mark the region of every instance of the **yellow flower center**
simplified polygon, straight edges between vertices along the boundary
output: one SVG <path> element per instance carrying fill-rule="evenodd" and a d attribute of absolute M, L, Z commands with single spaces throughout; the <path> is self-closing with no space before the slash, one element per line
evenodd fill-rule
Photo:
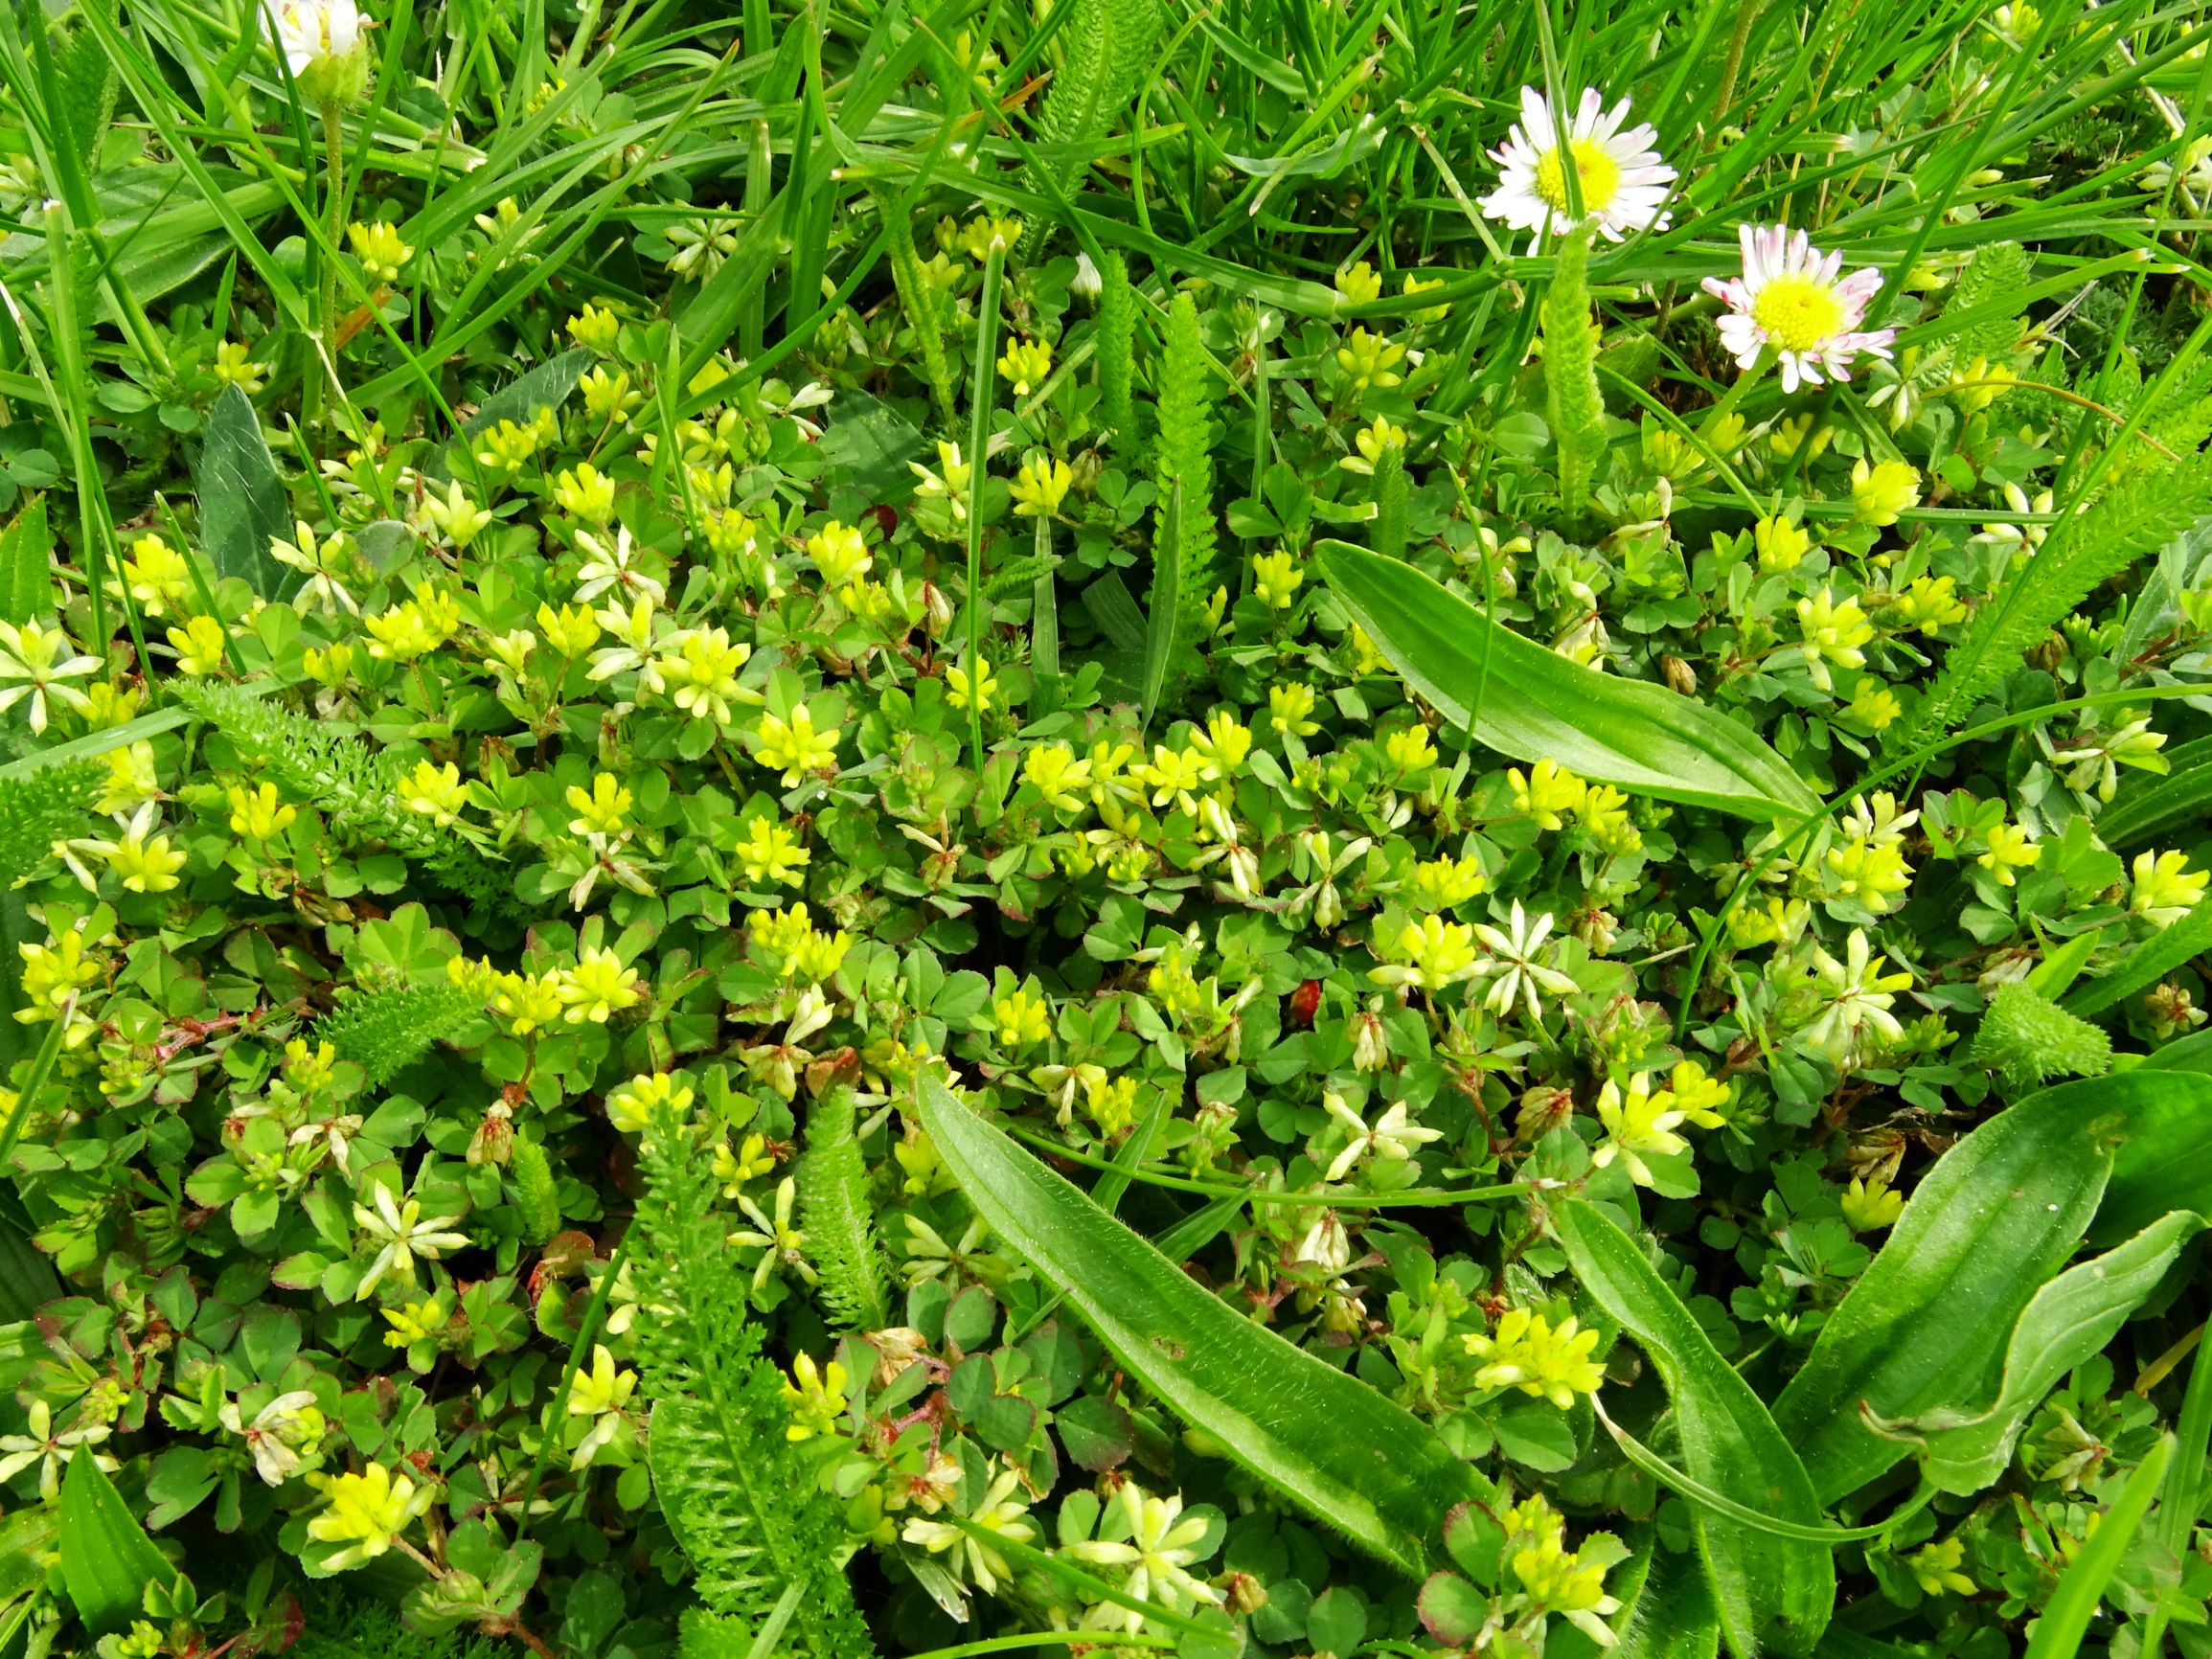
<path fill-rule="evenodd" d="M 1592 139 L 1576 139 L 1571 145 L 1585 214 L 1602 214 L 1611 205 L 1621 184 L 1621 167 L 1601 144 Z M 1555 147 L 1542 154 L 1538 165 L 1536 191 L 1539 197 L 1558 213 L 1569 212 L 1560 150 Z"/>
<path fill-rule="evenodd" d="M 1789 273 L 1770 279 L 1760 291 L 1752 306 L 1752 318 L 1778 348 L 1793 352 L 1807 352 L 1844 329 L 1845 311 L 1829 284 L 1802 274 Z"/>

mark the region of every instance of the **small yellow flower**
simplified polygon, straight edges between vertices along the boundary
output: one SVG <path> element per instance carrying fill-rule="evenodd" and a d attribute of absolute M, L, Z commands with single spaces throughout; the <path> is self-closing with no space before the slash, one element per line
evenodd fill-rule
<path fill-rule="evenodd" d="M 608 1094 L 605 1104 L 608 1123 L 623 1133 L 643 1133 L 658 1108 L 667 1107 L 680 1120 L 690 1111 L 696 1092 L 664 1070 L 632 1078 Z"/>
<path fill-rule="evenodd" d="M 389 1348 L 401 1350 L 437 1336 L 448 1323 L 449 1315 L 441 1299 L 433 1297 L 404 1304 L 399 1307 L 382 1309 L 382 1316 L 392 1328 L 384 1336 L 384 1344 Z"/>
<path fill-rule="evenodd" d="M 610 371 L 604 366 L 596 366 L 583 375 L 579 384 L 588 419 L 598 425 L 627 424 L 631 412 L 643 403 L 643 392 L 633 389 L 628 372 L 624 370 Z"/>
<path fill-rule="evenodd" d="M 722 1183 L 725 1196 L 736 1197 L 741 1189 L 751 1180 L 773 1170 L 777 1159 L 768 1150 L 764 1135 L 753 1133 L 744 1137 L 738 1151 L 734 1155 L 724 1143 L 715 1148 L 713 1173 Z"/>
<path fill-rule="evenodd" d="M 2009 887 L 2016 885 L 2015 869 L 2032 867 L 2039 863 L 2042 851 L 2041 847 L 2024 828 L 1999 823 L 1992 828 L 1987 836 L 1988 849 L 1975 859 L 1976 864 L 1991 872 L 1999 885 Z"/>
<path fill-rule="evenodd" d="M 873 560 L 860 531 L 832 519 L 806 541 L 806 550 L 821 573 L 825 588 L 831 590 L 841 589 L 870 570 Z"/>
<path fill-rule="evenodd" d="M 611 837 L 624 833 L 628 828 L 628 812 L 633 803 L 632 792 L 611 774 L 602 772 L 596 775 L 590 791 L 574 784 L 565 793 L 566 804 L 579 815 L 568 824 L 569 831 L 578 834 L 593 834 Z"/>
<path fill-rule="evenodd" d="M 1836 602 L 1830 587 L 1824 585 L 1817 595 L 1799 600 L 1797 610 L 1803 639 L 1802 655 L 1814 683 L 1827 690 L 1831 684 L 1828 664 L 1859 669 L 1866 661 L 1862 647 L 1874 639 L 1876 631 L 1855 597 Z"/>
<path fill-rule="evenodd" d="M 1090 761 L 1077 757 L 1066 743 L 1047 743 L 1026 750 L 1023 759 L 1023 780 L 1037 787 L 1045 803 L 1060 812 L 1080 811 L 1086 804 L 1085 793 L 1091 782 Z"/>
<path fill-rule="evenodd" d="M 1954 1535 L 1939 1542 L 1931 1542 L 1922 1547 L 1908 1558 L 1907 1565 L 1925 1593 L 1934 1598 L 1949 1592 L 1968 1597 L 1975 1593 L 1976 1585 L 1973 1579 L 1959 1571 L 1964 1559 L 1964 1542 Z"/>
<path fill-rule="evenodd" d="M 1012 384 L 1015 397 L 1027 396 L 1035 385 L 1040 384 L 1050 373 L 1054 353 L 1049 343 L 1041 339 L 1011 341 L 997 364 L 1000 375 Z"/>
<path fill-rule="evenodd" d="M 965 666 L 953 665 L 946 669 L 947 700 L 953 708 L 965 711 L 969 708 L 971 700 L 970 676 Z M 1002 700 L 998 695 L 998 684 L 988 659 L 980 662 L 980 694 L 982 711 L 988 713 L 993 703 Z"/>
<path fill-rule="evenodd" d="M 1418 864 L 1413 873 L 1412 884 L 1414 896 L 1425 908 L 1437 911 L 1449 910 L 1487 890 L 1488 881 L 1479 860 L 1471 855 L 1462 858 L 1443 857 Z"/>
<path fill-rule="evenodd" d="M 190 570 L 183 555 L 168 545 L 158 534 L 139 535 L 122 565 L 123 583 L 145 615 L 158 618 L 182 605 L 191 589 Z"/>
<path fill-rule="evenodd" d="M 1917 505 L 1921 498 L 1921 474 L 1909 465 L 1900 460 L 1888 460 L 1871 466 L 1863 457 L 1855 464 L 1851 478 L 1853 497 L 1860 522 L 1877 528 L 1895 524 L 1903 512 Z"/>
<path fill-rule="evenodd" d="M 564 1017 L 568 1024 L 606 1023 L 612 1012 L 634 1007 L 640 1000 L 638 971 L 623 965 L 610 948 L 582 949 L 575 967 L 560 971 L 559 996 L 565 1009 Z"/>
<path fill-rule="evenodd" d="M 567 334 L 577 344 L 603 354 L 610 352 L 614 348 L 620 329 L 620 320 L 610 309 L 587 304 L 582 310 L 568 320 L 565 326 Z"/>
<path fill-rule="evenodd" d="M 1969 613 L 1956 595 L 1954 580 L 1950 577 L 1935 578 L 1924 576 L 1914 580 L 1897 600 L 1893 607 L 1900 628 L 1917 628 L 1925 636 L 1933 637 L 1941 627 L 1964 621 Z"/>
<path fill-rule="evenodd" d="M 1856 1176 L 1842 1194 L 1839 1203 L 1845 1223 L 1856 1233 L 1881 1230 L 1893 1225 L 1903 1213 L 1904 1196 L 1878 1179 L 1871 1182 Z"/>
<path fill-rule="evenodd" d="M 307 1532 L 313 1540 L 344 1546 L 326 1557 L 322 1565 L 329 1571 L 342 1571 L 386 1554 L 408 1525 L 431 1509 L 437 1489 L 427 1485 L 419 1488 L 409 1474 L 372 1465 L 363 1473 L 330 1476 L 311 1472 L 305 1478 L 330 1500 L 328 1509 L 308 1520 Z"/>
<path fill-rule="evenodd" d="M 601 629 L 596 616 L 587 605 L 564 605 L 556 610 L 550 604 L 540 603 L 536 619 L 547 644 L 567 660 L 573 661 L 588 653 L 600 639 Z"/>
<path fill-rule="evenodd" d="M 1651 1188 L 1654 1180 L 1645 1156 L 1670 1157 L 1684 1151 L 1689 1144 L 1673 1130 L 1689 1116 L 1677 1107 L 1672 1090 L 1651 1091 L 1647 1074 L 1631 1074 L 1625 1095 L 1618 1082 L 1608 1078 L 1598 1098 L 1595 1110 L 1608 1135 L 1592 1156 L 1593 1167 L 1605 1168 L 1619 1158 L 1633 1183 Z"/>
<path fill-rule="evenodd" d="M 1370 470 L 1379 464 L 1386 451 L 1403 449 L 1407 436 L 1405 430 L 1380 414 L 1370 424 L 1356 434 L 1355 445 L 1358 454 Z"/>
<path fill-rule="evenodd" d="M 400 801 L 409 810 L 430 817 L 441 826 L 452 824 L 467 802 L 467 790 L 454 762 L 447 762 L 441 766 L 426 759 L 417 762 L 416 767 L 399 782 Z"/>
<path fill-rule="evenodd" d="M 99 848 L 109 871 L 118 876 L 126 890 L 140 895 L 168 892 L 178 886 L 177 874 L 187 862 L 185 853 L 173 849 L 169 835 L 151 833 L 156 804 L 149 800 L 139 809 L 120 840 L 92 844 Z"/>
<path fill-rule="evenodd" d="M 1801 562 L 1811 546 L 1811 534 L 1804 529 L 1785 518 L 1767 516 L 1759 519 L 1752 530 L 1759 566 L 1763 571 L 1777 572 L 1792 569 Z"/>
<path fill-rule="evenodd" d="M 1508 778 L 1516 810 L 1532 819 L 1540 830 L 1557 830 L 1563 827 L 1562 814 L 1582 807 L 1587 786 L 1576 776 L 1548 758 L 1535 762 L 1526 776 L 1517 768 L 1509 769 Z"/>
<path fill-rule="evenodd" d="M 1406 356 L 1406 348 L 1364 328 L 1354 328 L 1335 354 L 1336 363 L 1355 394 L 1373 389 L 1387 389 L 1399 385 L 1402 377 L 1395 371 Z"/>
<path fill-rule="evenodd" d="M 1279 683 L 1269 688 L 1269 722 L 1273 729 L 1284 736 L 1309 737 L 1319 733 L 1319 725 L 1310 717 L 1316 705 L 1317 695 L 1312 686 L 1299 683 Z"/>
<path fill-rule="evenodd" d="M 212 371 L 217 380 L 238 387 L 250 398 L 263 390 L 269 364 L 250 360 L 250 348 L 242 342 L 223 341 L 217 345 Z"/>
<path fill-rule="evenodd" d="M 1024 461 L 1009 491 L 1015 503 L 1015 511 L 1018 516 L 1048 517 L 1056 513 L 1073 486 L 1073 471 L 1064 461 L 1047 457 Z"/>
<path fill-rule="evenodd" d="M 1288 609 L 1295 602 L 1296 592 L 1305 580 L 1292 555 L 1287 550 L 1254 557 L 1254 594 L 1272 610 Z"/>
<path fill-rule="evenodd" d="M 166 638 L 175 652 L 177 671 L 189 677 L 203 677 L 217 673 L 223 667 L 226 633 L 220 623 L 208 616 L 195 616 L 182 626 L 167 629 Z"/>
<path fill-rule="evenodd" d="M 787 1430 L 787 1439 L 794 1443 L 835 1431 L 846 1406 L 847 1375 L 844 1367 L 834 1359 L 819 1370 L 810 1355 L 800 1353 L 791 1364 L 790 1380 L 784 1385 L 783 1396 L 793 1419 Z"/>
<path fill-rule="evenodd" d="M 1411 776 L 1436 763 L 1438 756 L 1426 725 L 1415 724 L 1393 731 L 1385 737 L 1383 743 L 1385 756 L 1402 774 Z"/>
<path fill-rule="evenodd" d="M 386 222 L 378 222 L 373 225 L 355 222 L 348 226 L 348 237 L 353 251 L 365 273 L 380 282 L 388 284 L 397 280 L 402 265 L 412 259 L 415 248 L 402 240 L 396 226 Z"/>
<path fill-rule="evenodd" d="M 2153 851 L 2138 854 L 2132 865 L 2132 911 L 2162 928 L 2181 919 L 2203 900 L 2212 873 L 2191 871 L 2186 855 L 2178 851 Z"/>
<path fill-rule="evenodd" d="M 1591 1357 L 1601 1334 L 1595 1329 L 1582 1330 L 1576 1318 L 1567 1316 L 1555 1329 L 1544 1316 L 1524 1308 L 1511 1308 L 1502 1316 L 1494 1334 L 1467 1333 L 1461 1339 L 1467 1355 L 1484 1362 L 1475 1374 L 1475 1386 L 1487 1389 L 1517 1388 L 1526 1395 L 1547 1398 L 1562 1410 L 1572 1408 L 1577 1395 L 1595 1395 L 1603 1380 L 1603 1367 Z"/>
<path fill-rule="evenodd" d="M 1380 277 L 1367 261 L 1359 261 L 1336 273 L 1334 284 L 1337 292 L 1348 305 L 1358 305 L 1372 302 L 1380 298 L 1382 286 Z"/>
<path fill-rule="evenodd" d="M 993 999 L 992 1015 L 997 1038 L 1002 1047 L 1012 1049 L 1046 1042 L 1052 1034 L 1049 1009 L 1043 997 L 1021 986 L 1011 992 Z"/>
<path fill-rule="evenodd" d="M 809 709 L 802 703 L 793 708 L 788 722 L 764 713 L 755 729 L 758 739 L 756 759 L 766 770 L 780 771 L 786 787 L 798 785 L 809 773 L 835 765 L 835 751 L 841 728 L 833 725 L 817 734 Z"/>
<path fill-rule="evenodd" d="M 1853 701 L 1846 712 L 1851 718 L 1875 732 L 1884 731 L 1902 716 L 1902 704 L 1895 693 L 1869 674 L 1861 678 L 1855 692 Z"/>
<path fill-rule="evenodd" d="M 1010 251 L 1018 243 L 1023 229 L 1022 220 L 1013 216 L 997 218 L 984 213 L 971 220 L 958 235 L 958 244 L 976 264 L 984 264 L 993 242 Z"/>
<path fill-rule="evenodd" d="M 1370 976 L 1377 984 L 1413 986 L 1435 990 L 1467 977 L 1473 971 L 1477 954 L 1471 925 L 1447 921 L 1433 913 L 1401 929 L 1393 953 L 1403 965 L 1386 964 L 1371 971 Z"/>
<path fill-rule="evenodd" d="M 506 974 L 501 977 L 497 993 L 492 1000 L 493 1008 L 508 1018 L 515 1035 L 526 1035 L 559 1019 L 564 1010 L 562 974 L 558 970 L 539 975 Z"/>
<path fill-rule="evenodd" d="M 250 791 L 241 785 L 231 785 L 226 792 L 230 809 L 229 827 L 233 833 L 258 840 L 265 840 L 285 831 L 297 818 L 297 808 L 281 802 L 275 784 L 264 781 Z"/>
<path fill-rule="evenodd" d="M 757 813 L 745 822 L 745 833 L 733 850 L 749 881 L 756 883 L 770 882 L 798 886 L 804 881 L 803 870 L 810 860 L 810 851 L 798 845 L 794 832 L 764 814 Z"/>
<path fill-rule="evenodd" d="M 554 498 L 560 509 L 594 525 L 604 526 L 613 518 L 616 502 L 615 481 L 585 462 L 561 471 L 557 478 Z"/>

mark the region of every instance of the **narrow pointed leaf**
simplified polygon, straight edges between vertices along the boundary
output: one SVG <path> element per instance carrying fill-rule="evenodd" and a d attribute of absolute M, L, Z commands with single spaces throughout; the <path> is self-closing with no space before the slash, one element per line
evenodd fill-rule
<path fill-rule="evenodd" d="M 1643 1347 L 1668 1388 L 1685 1468 L 1695 1479 L 1762 1511 L 1802 1526 L 1818 1525 L 1821 1511 L 1806 1469 L 1748 1384 L 1715 1350 L 1702 1329 L 1628 1235 L 1596 1206 L 1575 1199 L 1554 1211 L 1554 1223 L 1579 1283 Z M 1723 1635 L 1737 1659 L 1751 1659 L 1767 1640 L 1787 1652 L 1808 1652 L 1833 1611 L 1836 1584 L 1833 1557 L 1825 1545 L 1765 1534 L 1701 1508 L 1693 1509 L 1693 1524 Z"/>
<path fill-rule="evenodd" d="M 2024 1308 L 2077 1247 L 2095 1212 L 2112 1164 L 2111 1139 L 2125 1117 L 2132 1077 L 2090 1079 L 2040 1092 L 1985 1123 L 1950 1148 L 1923 1178 L 1882 1250 L 1832 1314 L 1803 1366 L 1774 1403 L 1773 1419 L 1800 1454 L 1824 1505 L 1855 1489 L 1908 1455 L 1910 1442 L 1879 1434 L 1868 1420 L 1919 1418 L 1942 1409 L 1967 1410 L 1995 1392 L 2003 1351 Z"/>
<path fill-rule="evenodd" d="M 1820 801 L 1782 758 L 1742 723 L 1703 704 L 1660 687 L 1584 668 L 1492 621 L 1482 610 L 1418 570 L 1340 541 L 1325 540 L 1315 555 L 1321 570 L 1351 615 L 1412 689 L 1453 722 L 1465 726 L 1478 677 L 1485 689 L 1472 735 L 1484 744 L 1520 761 L 1551 759 L 1583 777 L 1628 790 L 1764 820 L 1814 813 Z"/>
<path fill-rule="evenodd" d="M 2025 1651 L 2024 1659 L 2073 1659 L 2108 1585 L 2135 1538 L 2156 1491 L 2174 1447 L 2174 1437 L 2166 1434 L 2139 1465 L 2067 1569 L 2039 1621 Z"/>
<path fill-rule="evenodd" d="M 1149 1244 L 978 1116 L 933 1079 L 923 1078 L 919 1093 L 923 1125 L 970 1201 L 992 1229 L 1089 1323 L 1124 1368 L 1184 1420 L 1220 1440 L 1240 1463 L 1376 1556 L 1416 1578 L 1438 1563 L 1443 1520 L 1456 1503 L 1490 1496 L 1488 1485 L 1427 1426 L 1365 1384 L 1236 1312 Z"/>

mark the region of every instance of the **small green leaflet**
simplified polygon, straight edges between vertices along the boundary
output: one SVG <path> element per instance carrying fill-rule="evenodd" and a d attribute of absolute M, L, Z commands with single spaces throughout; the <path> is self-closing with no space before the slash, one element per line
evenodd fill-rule
<path fill-rule="evenodd" d="M 1443 1522 L 1454 1504 L 1491 1496 L 1487 1483 L 1427 1426 L 1372 1388 L 1234 1311 L 1148 1243 L 969 1109 L 934 1079 L 924 1076 L 918 1089 L 922 1124 L 970 1201 L 992 1229 L 1088 1322 L 1124 1367 L 1184 1420 L 1220 1440 L 1240 1463 L 1369 1551 L 1412 1577 L 1436 1562 Z"/>
<path fill-rule="evenodd" d="M 1347 611 L 1412 689 L 1453 722 L 1465 727 L 1487 645 L 1487 678 L 1473 737 L 1495 750 L 1521 761 L 1549 759 L 1588 780 L 1762 821 L 1817 814 L 1821 801 L 1789 764 L 1746 727 L 1703 704 L 1662 688 L 1585 668 L 1493 622 L 1482 610 L 1420 571 L 1340 541 L 1323 540 L 1314 557 Z"/>

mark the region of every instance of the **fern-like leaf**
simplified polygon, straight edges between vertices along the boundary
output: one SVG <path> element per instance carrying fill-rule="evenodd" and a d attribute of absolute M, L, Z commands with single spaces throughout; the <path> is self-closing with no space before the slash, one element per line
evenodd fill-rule
<path fill-rule="evenodd" d="M 1984 604 L 1950 655 L 1912 721 L 1893 729 L 1892 752 L 1904 752 L 1958 721 L 1980 696 L 2014 671 L 2031 649 L 2097 587 L 2192 526 L 2204 512 L 2212 495 L 2212 460 L 2199 454 L 2156 474 L 2137 478 L 2104 495 L 2093 512 L 2064 517 L 2034 557 Z"/>
<path fill-rule="evenodd" d="M 901 202 L 887 193 L 877 193 L 875 200 L 885 229 L 895 285 L 903 311 L 917 342 L 933 398 L 948 429 L 955 419 L 955 376 L 944 340 L 939 298 L 925 278 L 915 245 L 911 221 Z"/>
<path fill-rule="evenodd" d="M 1074 148 L 1094 141 L 1134 96 L 1150 63 L 1160 22 L 1159 0 L 1074 0 L 1076 10 L 1062 29 L 1063 58 L 1043 102 L 1037 126 L 1038 143 L 1057 148 Z M 1032 164 L 1032 186 L 1048 198 L 1065 192 L 1083 163 L 1077 155 L 1062 155 Z M 1032 245 L 1044 233 L 1041 219 L 1031 230 Z"/>
<path fill-rule="evenodd" d="M 54 842 L 79 831 L 102 791 L 105 772 L 98 761 L 87 760 L 49 765 L 12 776 L 0 776 L 0 889 L 4 889 L 37 868 L 49 854 Z"/>
<path fill-rule="evenodd" d="M 1981 358 L 1997 361 L 2007 358 L 2019 341 L 2019 319 L 2030 276 L 2030 259 L 2019 242 L 2000 241 L 1977 249 L 1952 288 L 1943 313 L 1943 327 L 1931 347 L 1949 351 L 1955 364 L 1962 367 Z M 1992 305 L 2001 308 L 1976 321 L 1954 321 Z"/>
<path fill-rule="evenodd" d="M 335 1008 L 315 1024 L 316 1039 L 331 1042 L 338 1058 L 361 1064 L 371 1088 L 378 1086 L 482 1012 L 481 999 L 461 988 L 445 984 L 390 987 L 373 990 L 343 993 Z"/>
<path fill-rule="evenodd" d="M 748 1316 L 747 1284 L 727 1241 L 728 1220 L 713 1208 L 718 1186 L 693 1132 L 665 1105 L 650 1122 L 639 1157 L 649 1187 L 636 1214 L 634 1268 L 641 1307 L 650 1312 L 632 1329 L 646 1391 L 654 1403 L 650 1431 L 651 1470 L 664 1513 L 695 1567 L 696 1592 L 707 1609 L 755 1631 L 781 1613 L 789 1620 L 771 1649 L 783 1659 L 860 1659 L 874 1650 L 844 1577 L 845 1530 L 804 1448 L 787 1441 L 783 1375 L 761 1353 L 762 1329 Z"/>
<path fill-rule="evenodd" d="M 821 1299 L 841 1324 L 863 1332 L 881 1329 L 890 1323 L 886 1267 L 872 1222 L 865 1164 L 856 1136 L 856 1111 L 850 1090 L 839 1088 L 815 1104 L 807 1124 L 807 1150 L 796 1171 L 806 1237 L 819 1272 Z"/>
<path fill-rule="evenodd" d="M 1579 517 L 1587 503 L 1596 466 L 1607 442 L 1605 410 L 1596 372 L 1597 331 L 1592 322 L 1586 270 L 1591 234 L 1586 226 L 1568 235 L 1559 246 L 1555 277 L 1540 308 L 1548 417 L 1558 447 L 1561 499 L 1568 518 Z"/>
<path fill-rule="evenodd" d="M 197 717 L 215 727 L 247 759 L 258 763 L 290 799 L 312 803 L 335 830 L 381 841 L 430 871 L 453 890 L 485 906 L 512 914 L 515 909 L 513 882 L 460 833 L 437 826 L 400 806 L 399 766 L 387 752 L 374 749 L 313 719 L 232 685 L 184 680 L 173 687 L 174 695 Z"/>
<path fill-rule="evenodd" d="M 1186 659 L 1199 639 L 1199 622 L 1215 581 L 1217 531 L 1213 501 L 1212 446 L 1217 430 L 1210 417 L 1213 373 L 1203 345 L 1195 302 L 1184 292 L 1174 300 L 1168 322 L 1157 393 L 1158 428 L 1154 455 L 1158 500 L 1164 505 L 1179 487 L 1181 504 L 1174 536 L 1155 541 L 1155 564 L 1152 602 L 1155 608 L 1169 602 L 1178 620 L 1169 660 Z"/>
<path fill-rule="evenodd" d="M 1101 286 L 1096 326 L 1096 356 L 1101 420 L 1112 435 L 1117 453 L 1127 453 L 1136 438 L 1133 398 L 1134 363 L 1135 298 L 1123 255 L 1109 249 L 1099 261 Z"/>
<path fill-rule="evenodd" d="M 1969 1062 L 1989 1066 L 2016 1087 L 2033 1087 L 2059 1076 L 2100 1077 L 2110 1065 L 2110 1042 L 2105 1031 L 2064 1010 L 2025 984 L 2010 983 L 1997 989 L 1965 1056 Z"/>
<path fill-rule="evenodd" d="M 558 1186 L 547 1155 L 541 1145 L 524 1133 L 516 1133 L 512 1144 L 511 1169 L 515 1184 L 517 1205 L 523 1223 L 523 1238 L 533 1246 L 543 1245 L 559 1228 L 560 1217 Z"/>

